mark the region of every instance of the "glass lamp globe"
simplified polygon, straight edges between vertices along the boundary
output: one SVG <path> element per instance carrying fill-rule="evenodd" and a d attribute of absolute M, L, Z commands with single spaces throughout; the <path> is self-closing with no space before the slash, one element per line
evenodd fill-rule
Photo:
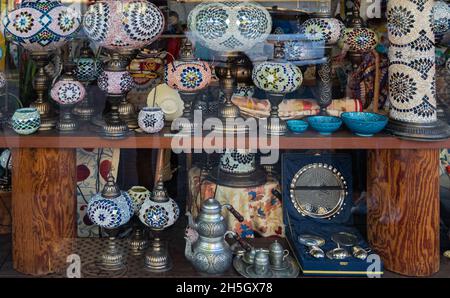
<path fill-rule="evenodd" d="M 116 95 L 120 95 L 125 94 L 131 90 L 134 85 L 134 81 L 131 75 L 128 71 L 112 71 L 104 70 L 98 78 L 98 86 L 100 89 L 108 94 Z"/>
<path fill-rule="evenodd" d="M 434 4 L 432 12 L 433 14 L 433 30 L 436 35 L 442 35 L 446 33 L 450 28 L 450 4 L 443 1 L 435 1 Z"/>
<path fill-rule="evenodd" d="M 315 41 L 319 41 L 323 40 L 329 45 L 334 45 L 342 38 L 345 27 L 343 23 L 339 20 L 334 18 L 312 18 L 305 21 L 300 27 L 300 33 L 305 35 L 309 40 Z"/>
<path fill-rule="evenodd" d="M 157 6 L 148 1 L 140 0 L 100 0 L 89 6 L 88 10 L 85 15 L 83 21 L 84 30 L 89 39 L 97 43 L 98 45 L 108 49 L 120 51 L 128 51 L 138 49 L 150 44 L 157 39 L 162 32 L 164 27 L 164 16 Z"/>
<path fill-rule="evenodd" d="M 166 82 L 168 86 L 181 92 L 196 92 L 201 90 L 207 87 L 211 81 L 212 74 L 211 69 L 208 63 L 201 61 L 190 61 L 186 62 L 182 61 L 173 61 L 175 62 L 166 66 Z"/>
<path fill-rule="evenodd" d="M 4 169 L 6 169 L 11 170 L 12 166 L 12 164 L 11 151 L 8 149 L 6 149 L 1 153 L 0 158 L 0 166 Z"/>
<path fill-rule="evenodd" d="M 303 80 L 303 76 L 299 68 L 291 63 L 285 62 L 266 61 L 255 66 L 252 73 L 253 82 L 255 86 L 269 93 L 284 94 L 290 93 L 298 89 L 301 85 Z"/>
<path fill-rule="evenodd" d="M 153 195 L 145 200 L 141 207 L 139 214 L 139 217 L 142 223 L 151 229 L 155 233 L 151 244 L 145 255 L 145 269 L 154 272 L 161 272 L 170 270 L 172 267 L 172 261 L 165 243 L 160 240 L 159 233 L 164 229 L 173 225 L 178 218 L 180 213 L 178 205 L 173 199 L 169 197 L 165 188 L 161 177 L 160 177 L 153 191 Z"/>
<path fill-rule="evenodd" d="M 272 20 L 268 11 L 262 6 L 253 2 L 236 2 L 231 1 L 225 2 L 202 3 L 198 5 L 189 13 L 187 23 L 192 36 L 206 47 L 212 50 L 221 52 L 247 51 L 257 44 L 266 40 L 272 29 Z"/>
<path fill-rule="evenodd" d="M 101 193 L 96 194 L 89 202 L 87 210 L 87 213 L 91 221 L 95 224 L 103 228 L 110 229 L 115 229 L 127 223 L 133 214 L 133 203 L 128 193 L 120 190 L 115 183 L 114 178 L 111 173 L 108 176 L 105 186 Z"/>
<path fill-rule="evenodd" d="M 91 49 L 87 43 L 81 48 L 79 58 L 75 59 L 74 61 L 76 65 L 75 70 L 75 75 L 78 81 L 85 83 L 89 83 L 95 81 L 102 72 L 101 61 L 96 59 Z"/>
<path fill-rule="evenodd" d="M 3 20 L 4 32 L 6 37 L 26 49 L 32 52 L 45 52 L 54 50 L 60 48 L 69 40 L 70 40 L 80 27 L 81 19 L 77 11 L 71 8 L 66 7 L 58 0 L 23 0 L 19 8 L 8 13 Z"/>
<path fill-rule="evenodd" d="M 359 53 L 365 53 L 370 51 L 375 48 L 378 42 L 378 37 L 376 33 L 372 30 L 367 28 L 361 27 L 363 28 L 348 28 L 344 30 L 343 38 L 339 42 L 339 46 L 343 47 L 347 44 L 349 51 Z"/>
<path fill-rule="evenodd" d="M 271 111 L 266 125 L 263 125 L 269 135 L 284 135 L 287 131 L 287 127 L 285 121 L 281 120 L 278 113 L 278 106 L 283 100 L 286 94 L 296 91 L 301 86 L 303 79 L 303 75 L 298 67 L 289 62 L 281 62 L 281 56 L 284 55 L 284 50 L 278 45 L 276 45 L 276 55 L 280 55 L 280 58 L 276 58 L 275 61 L 269 61 L 263 62 L 255 66 L 252 73 L 252 78 L 256 87 L 265 91 L 271 104 Z"/>

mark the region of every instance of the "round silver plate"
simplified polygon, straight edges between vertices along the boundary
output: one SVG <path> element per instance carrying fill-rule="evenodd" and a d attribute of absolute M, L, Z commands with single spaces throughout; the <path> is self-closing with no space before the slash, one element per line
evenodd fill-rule
<path fill-rule="evenodd" d="M 344 201 L 347 194 L 347 184 L 341 173 L 333 166 L 323 163 L 315 163 L 304 166 L 296 173 L 290 184 L 290 198 L 296 210 L 304 216 L 308 216 L 313 218 L 330 219 L 338 214 L 342 209 L 345 204 Z"/>
<path fill-rule="evenodd" d="M 339 245 L 349 247 L 354 246 L 358 244 L 358 240 L 357 236 L 351 233 L 345 232 L 338 232 L 340 233 L 333 234 L 331 238 L 332 241 Z"/>

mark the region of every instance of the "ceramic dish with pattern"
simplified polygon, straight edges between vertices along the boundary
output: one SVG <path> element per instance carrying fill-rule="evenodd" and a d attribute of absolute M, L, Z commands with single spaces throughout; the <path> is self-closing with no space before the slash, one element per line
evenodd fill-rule
<path fill-rule="evenodd" d="M 354 133 L 359 136 L 369 137 L 383 130 L 386 126 L 388 122 L 388 117 L 380 114 L 367 112 L 346 112 L 341 114 L 341 117 L 346 126 Z"/>
<path fill-rule="evenodd" d="M 342 120 L 340 118 L 332 116 L 312 116 L 308 118 L 308 122 L 311 127 L 322 135 L 330 135 L 336 131 L 340 128 L 342 124 Z"/>

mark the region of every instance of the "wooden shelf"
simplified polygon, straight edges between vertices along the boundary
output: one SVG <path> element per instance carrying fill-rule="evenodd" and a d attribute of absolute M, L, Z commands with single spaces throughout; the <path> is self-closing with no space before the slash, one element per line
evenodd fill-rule
<path fill-rule="evenodd" d="M 17 148 L 176 148 L 187 148 L 198 149 L 203 148 L 230 147 L 234 146 L 238 148 L 271 148 L 271 142 L 275 144 L 277 139 L 258 138 L 254 136 L 234 138 L 234 143 L 228 144 L 221 138 L 217 136 L 211 142 L 211 135 L 197 136 L 192 137 L 190 142 L 185 140 L 177 140 L 167 127 L 161 133 L 152 135 L 132 131 L 126 139 L 118 140 L 110 140 L 101 137 L 99 133 L 85 127 L 79 131 L 72 133 L 60 133 L 56 130 L 40 132 L 27 136 L 21 136 L 9 129 L 2 131 L 0 137 L 0 147 Z M 379 134 L 372 137 L 359 137 L 343 129 L 330 136 L 322 136 L 315 132 L 311 131 L 298 135 L 289 134 L 278 139 L 279 149 L 433 149 L 450 148 L 450 139 L 434 142 L 425 142 L 405 140 L 384 134 Z"/>

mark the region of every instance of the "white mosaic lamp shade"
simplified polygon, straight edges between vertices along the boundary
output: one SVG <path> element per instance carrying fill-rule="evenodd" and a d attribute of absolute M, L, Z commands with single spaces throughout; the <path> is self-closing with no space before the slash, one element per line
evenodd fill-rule
<path fill-rule="evenodd" d="M 303 76 L 300 69 L 290 62 L 275 62 L 267 61 L 256 65 L 252 72 L 252 79 L 255 86 L 269 93 L 276 93 L 285 94 L 293 92 L 299 88 L 303 81 Z"/>
<path fill-rule="evenodd" d="M 226 149 L 222 155 L 220 159 L 220 170 L 224 172 L 235 174 L 239 174 L 250 173 L 254 172 L 256 169 L 256 154 L 252 153 L 245 150 L 235 149 Z"/>
<path fill-rule="evenodd" d="M 230 1 L 224 2 L 202 3 L 196 6 L 189 14 L 187 23 L 192 36 L 206 47 L 212 50 L 221 52 L 240 51 L 247 51 L 257 44 L 265 41 L 270 33 L 272 28 L 272 20 L 270 14 L 262 5 L 252 2 L 239 2 Z"/>
<path fill-rule="evenodd" d="M 158 38 L 164 29 L 164 17 L 160 9 L 149 1 L 135 0 L 101 0 L 89 6 L 88 10 L 85 15 L 83 21 L 84 30 L 89 39 L 101 46 L 113 50 L 131 50 L 138 49 L 150 44 Z"/>
<path fill-rule="evenodd" d="M 434 2 L 433 11 L 433 21 L 434 31 L 436 35 L 442 35 L 446 33 L 450 28 L 450 3 L 446 3 L 445 1 L 436 1 Z"/>
<path fill-rule="evenodd" d="M 305 35 L 309 40 L 314 41 L 325 41 L 327 44 L 332 45 L 336 44 L 342 37 L 345 29 L 345 25 L 340 20 L 333 18 L 312 18 L 307 20 L 301 25 L 300 29 L 300 33 Z"/>
<path fill-rule="evenodd" d="M 435 86 L 435 52 L 433 26 L 431 20 L 433 1 L 407 0 L 390 0 L 387 7 L 388 29 L 388 37 L 391 44 L 389 50 L 389 58 L 390 62 L 389 73 L 390 117 L 399 121 L 417 123 L 431 123 L 437 121 Z"/>
<path fill-rule="evenodd" d="M 61 47 L 75 35 L 79 28 L 81 23 L 81 18 L 79 14 L 75 9 L 64 6 L 59 0 L 23 0 L 19 8 L 7 13 L 3 20 L 3 31 L 6 38 L 28 50 L 34 52 L 45 52 L 54 50 Z"/>

